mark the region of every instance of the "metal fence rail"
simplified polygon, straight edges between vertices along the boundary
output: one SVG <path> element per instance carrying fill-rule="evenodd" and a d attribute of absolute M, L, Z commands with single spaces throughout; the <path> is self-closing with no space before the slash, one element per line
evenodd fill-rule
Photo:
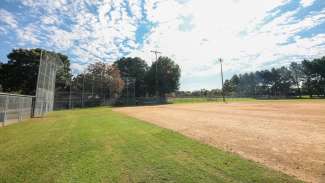
<path fill-rule="evenodd" d="M 8 123 L 20 121 L 24 119 L 32 117 L 33 113 L 33 108 L 34 96 L 20 95 L 4 93 L 0 93 L 0 118 L 1 126 L 5 126 L 6 123 Z"/>

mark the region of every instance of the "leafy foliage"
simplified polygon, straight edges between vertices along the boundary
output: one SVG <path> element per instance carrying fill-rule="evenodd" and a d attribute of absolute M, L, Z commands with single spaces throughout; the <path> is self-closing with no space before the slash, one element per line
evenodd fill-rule
<path fill-rule="evenodd" d="M 45 53 L 49 53 L 56 54 L 60 57 L 62 61 L 64 66 L 59 68 L 57 75 L 57 79 L 58 83 L 60 83 L 58 87 L 64 87 L 65 80 L 71 78 L 70 69 L 70 62 L 67 56 L 57 53 L 51 52 L 37 48 L 38 49 L 16 49 L 12 50 L 12 52 L 7 55 L 8 61 L 7 63 L 1 63 L 0 70 L 0 83 L 3 91 L 8 92 L 14 92 L 22 94 L 34 95 L 36 91 L 37 78 L 40 58 L 41 52 Z"/>
<path fill-rule="evenodd" d="M 245 97 L 277 97 L 300 96 L 300 98 L 302 94 L 307 94 L 311 96 L 316 95 L 321 96 L 325 96 L 325 56 L 319 59 L 315 59 L 311 61 L 305 60 L 300 63 L 292 62 L 289 67 L 273 68 L 270 70 L 266 70 L 249 73 L 240 74 L 239 76 L 235 75 L 230 80 L 226 80 L 223 87 L 227 95 Z"/>
<path fill-rule="evenodd" d="M 156 94 L 156 81 L 158 81 L 158 91 L 160 96 L 165 96 L 165 94 L 176 91 L 179 87 L 180 69 L 178 65 L 168 57 L 160 57 L 158 61 L 154 63 L 149 67 L 145 61 L 139 57 L 131 58 L 131 57 L 119 59 L 111 65 L 105 64 L 100 62 L 89 65 L 85 72 L 72 77 L 69 58 L 63 54 L 51 52 L 37 48 L 38 49 L 15 49 L 9 54 L 7 63 L 0 63 L 0 90 L 6 92 L 13 92 L 22 94 L 35 95 L 36 90 L 38 70 L 39 66 L 41 53 L 46 54 L 46 53 L 55 54 L 62 60 L 63 64 L 59 69 L 57 73 L 56 92 L 60 95 L 56 95 L 64 105 L 73 105 L 64 101 L 71 100 L 94 100 L 99 101 L 103 98 L 115 98 L 122 95 L 126 78 L 131 78 L 134 82 L 134 90 L 132 90 L 133 97 L 140 97 L 152 96 Z M 158 69 L 156 73 L 156 66 Z"/>
<path fill-rule="evenodd" d="M 166 95 L 165 94 L 177 91 L 179 87 L 179 81 L 181 73 L 180 67 L 171 59 L 167 57 L 160 57 L 157 61 L 153 63 L 147 73 L 146 78 L 146 82 L 148 89 L 149 94 L 154 96 L 157 92 L 160 97 L 164 97 Z"/>
<path fill-rule="evenodd" d="M 146 71 L 147 73 L 149 67 L 145 61 L 138 57 L 133 58 L 129 57 L 127 58 L 122 58 L 113 63 L 120 71 L 122 78 L 131 77 L 135 79 L 135 93 L 136 97 L 144 97 L 146 94 L 146 86 L 145 79 Z"/>
<path fill-rule="evenodd" d="M 106 64 L 101 62 L 97 62 L 89 65 L 88 66 L 85 72 L 86 73 L 79 74 L 78 76 L 74 78 L 73 83 L 74 81 L 74 86 L 78 87 L 80 91 L 84 88 L 92 88 L 92 90 L 97 91 L 102 95 L 108 96 L 106 97 L 117 98 L 120 94 L 123 89 L 124 85 L 124 84 L 123 80 L 121 78 L 120 71 L 113 65 Z M 89 80 L 85 80 L 85 78 L 92 78 Z"/>

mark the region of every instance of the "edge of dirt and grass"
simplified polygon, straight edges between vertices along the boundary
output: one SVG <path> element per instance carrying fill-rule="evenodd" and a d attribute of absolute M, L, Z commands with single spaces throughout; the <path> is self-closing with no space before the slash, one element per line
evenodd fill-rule
<path fill-rule="evenodd" d="M 314 101 L 321 102 L 325 102 L 325 98 L 314 98 L 304 97 L 302 98 L 289 98 L 269 99 L 263 98 L 259 99 L 255 98 L 225 98 L 226 103 L 239 102 L 316 102 Z M 203 103 L 222 103 L 224 99 L 220 98 L 214 98 L 194 97 L 189 97 L 187 98 L 168 98 L 168 104 L 184 104 Z"/>
<path fill-rule="evenodd" d="M 0 182 L 250 182 L 302 182 L 279 171 L 272 170 L 260 164 L 242 158 L 237 155 L 220 150 L 208 145 L 203 144 L 177 133 L 119 113 L 113 112 L 111 108 L 100 107 L 100 108 L 83 109 L 52 112 L 46 118 L 32 119 L 0 129 Z"/>

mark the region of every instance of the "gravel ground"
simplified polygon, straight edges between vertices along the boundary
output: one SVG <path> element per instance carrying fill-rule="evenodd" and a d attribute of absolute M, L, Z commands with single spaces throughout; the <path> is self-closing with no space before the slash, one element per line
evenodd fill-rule
<path fill-rule="evenodd" d="M 153 106 L 115 108 L 114 110 L 157 125 L 166 128 L 174 130 L 189 137 L 225 150 L 236 153 L 244 157 L 261 163 L 267 166 L 297 177 L 303 181 L 325 183 L 325 101 L 300 102 L 294 101 L 277 101 L 273 102 L 269 101 L 263 102 L 258 102 L 243 102 L 223 104 L 217 103 L 185 104 Z"/>

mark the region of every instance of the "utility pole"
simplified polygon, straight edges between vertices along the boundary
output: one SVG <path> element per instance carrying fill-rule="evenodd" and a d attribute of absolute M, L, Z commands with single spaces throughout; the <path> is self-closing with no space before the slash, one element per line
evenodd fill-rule
<path fill-rule="evenodd" d="M 91 95 L 93 100 L 94 96 L 94 89 L 95 79 L 93 74 L 92 77 L 92 94 Z"/>
<path fill-rule="evenodd" d="M 222 92 L 223 102 L 227 102 L 225 101 L 224 90 L 224 85 L 223 76 L 223 72 L 222 63 L 223 61 L 220 57 L 219 60 L 221 67 L 220 66 L 221 70 L 221 74 L 222 88 Z"/>
<path fill-rule="evenodd" d="M 82 85 L 82 109 L 84 106 L 84 92 L 85 78 L 85 72 L 81 75 L 83 75 L 82 80 L 83 78 Z"/>
<path fill-rule="evenodd" d="M 157 69 L 158 61 L 157 63 L 158 59 L 158 54 L 160 54 L 162 53 L 156 50 L 151 50 L 151 52 L 155 54 L 156 61 L 155 72 L 155 78 L 156 92 L 156 96 L 158 100 L 158 80 Z"/>
<path fill-rule="evenodd" d="M 72 83 L 72 79 L 70 79 L 69 88 L 69 109 L 73 108 L 72 107 L 72 100 L 71 102 L 72 98 L 71 87 Z"/>
<path fill-rule="evenodd" d="M 129 82 L 128 77 L 126 77 L 126 88 L 127 96 L 126 101 L 127 99 L 127 106 L 129 103 L 129 97 L 128 99 L 129 95 L 129 90 L 128 92 Z"/>
<path fill-rule="evenodd" d="M 104 86 L 103 81 L 103 71 L 101 71 L 100 81 L 101 83 L 100 82 L 101 85 L 100 98 L 102 100 L 104 94 L 103 89 Z M 100 105 L 105 105 L 103 103 Z M 105 70 L 105 65 L 104 68 Z"/>

